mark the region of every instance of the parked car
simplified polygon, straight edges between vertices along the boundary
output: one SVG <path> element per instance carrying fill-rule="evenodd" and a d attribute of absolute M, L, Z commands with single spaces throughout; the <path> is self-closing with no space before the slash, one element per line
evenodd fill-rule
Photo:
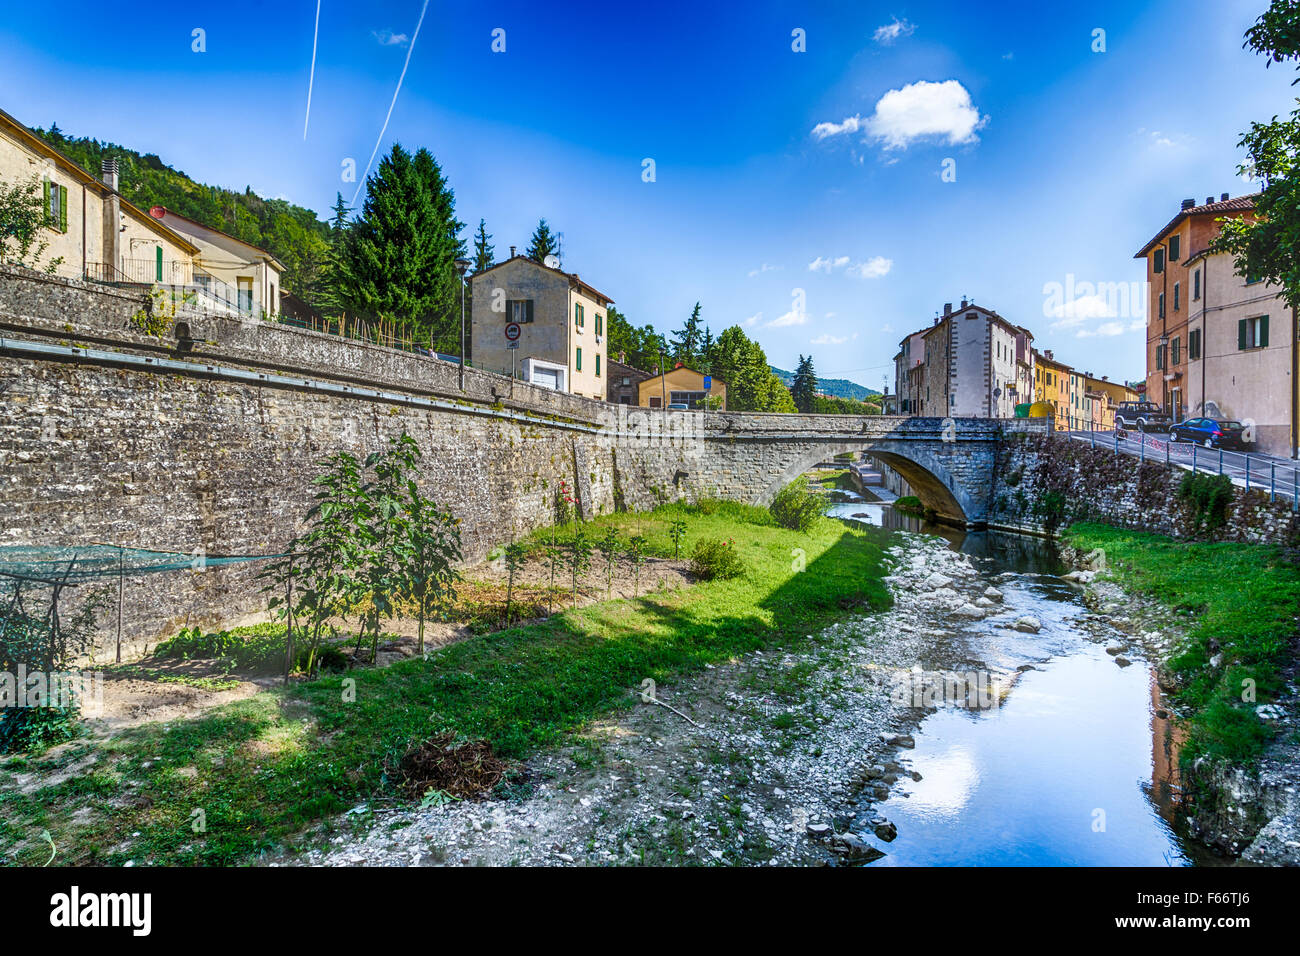
<path fill-rule="evenodd" d="M 668 410 L 689 410 L 689 405 L 685 403 L 670 403 L 667 407 Z"/>
<path fill-rule="evenodd" d="M 1171 417 L 1161 410 L 1159 406 L 1151 402 L 1123 402 L 1118 405 L 1115 415 L 1115 426 L 1120 429 L 1135 428 L 1143 432 L 1152 431 L 1167 432 L 1171 424 Z"/>
<path fill-rule="evenodd" d="M 1248 451 L 1253 447 L 1253 443 L 1245 441 L 1245 426 L 1240 422 L 1228 420 L 1204 418 L 1193 418 L 1172 426 L 1170 432 L 1171 440 L 1177 442 L 1194 442 L 1208 448 L 1218 448 Z"/>

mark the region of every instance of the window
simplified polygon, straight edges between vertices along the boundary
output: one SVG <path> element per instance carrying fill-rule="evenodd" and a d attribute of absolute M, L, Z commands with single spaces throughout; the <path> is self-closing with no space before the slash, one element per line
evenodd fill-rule
<path fill-rule="evenodd" d="M 601 313 L 595 313 L 595 333 L 598 337 L 603 335 L 603 328 L 604 318 Z"/>
<path fill-rule="evenodd" d="M 1155 355 L 1155 368 L 1162 371 L 1165 367 L 1164 354 L 1165 350 L 1165 346 L 1161 345 L 1157 345 Z"/>
<path fill-rule="evenodd" d="M 508 322 L 520 324 L 530 323 L 534 321 L 534 307 L 533 300 L 511 300 L 507 301 L 506 317 Z"/>
<path fill-rule="evenodd" d="M 1239 320 L 1238 327 L 1238 346 L 1239 350 L 1268 347 L 1268 315 Z"/>
<path fill-rule="evenodd" d="M 45 208 L 47 215 L 46 225 L 63 233 L 67 233 L 67 188 L 46 179 L 43 186 Z"/>
<path fill-rule="evenodd" d="M 622 379 L 622 386 L 630 386 L 631 380 L 629 376 L 624 376 Z"/>
<path fill-rule="evenodd" d="M 1165 293 L 1160 293 L 1158 297 L 1158 316 L 1162 318 L 1165 317 L 1166 312 L 1165 307 Z"/>
<path fill-rule="evenodd" d="M 1180 236 L 1174 235 L 1169 238 L 1168 243 L 1168 256 L 1171 263 L 1179 261 L 1180 257 Z"/>
<path fill-rule="evenodd" d="M 706 391 L 682 391 L 674 390 L 670 392 L 670 403 L 675 404 L 684 404 L 691 408 L 698 408 L 708 394 Z"/>
<path fill-rule="evenodd" d="M 579 303 L 575 303 L 574 310 L 574 322 L 576 327 L 581 328 L 585 326 L 585 318 L 583 305 Z"/>
<path fill-rule="evenodd" d="M 657 408 L 661 407 L 661 400 L 660 396 L 650 396 L 649 399 L 649 407 L 653 408 Z"/>
<path fill-rule="evenodd" d="M 1246 282 L 1247 285 L 1251 285 L 1256 284 L 1262 281 L 1262 277 L 1255 275 L 1247 275 Z"/>
<path fill-rule="evenodd" d="M 1180 337 L 1175 337 L 1172 339 L 1171 356 L 1171 364 L 1174 366 L 1180 365 L 1181 341 Z"/>
<path fill-rule="evenodd" d="M 1173 294 L 1173 310 L 1176 312 L 1180 310 L 1181 297 L 1180 292 L 1180 283 L 1176 282 L 1174 285 Z"/>
<path fill-rule="evenodd" d="M 156 246 L 156 253 L 155 261 L 156 271 L 156 282 L 163 282 L 163 251 L 161 246 Z M 251 309 L 251 300 L 250 302 L 250 311 Z"/>
<path fill-rule="evenodd" d="M 595 357 L 595 374 L 598 378 L 601 374 L 601 356 L 598 352 Z"/>
<path fill-rule="evenodd" d="M 1159 274 L 1164 272 L 1165 257 L 1165 253 L 1164 249 L 1158 249 L 1154 251 L 1153 262 L 1153 273 Z"/>
<path fill-rule="evenodd" d="M 580 346 L 576 351 L 575 369 L 578 371 L 582 371 L 582 350 Z"/>
<path fill-rule="evenodd" d="M 1199 300 L 1201 297 L 1201 274 L 1200 270 L 1196 270 L 1193 275 L 1193 300 Z"/>
<path fill-rule="evenodd" d="M 237 307 L 242 311 L 249 312 L 253 312 L 253 281 L 251 277 L 242 277 L 237 277 Z"/>
<path fill-rule="evenodd" d="M 1189 360 L 1199 360 L 1201 357 L 1201 330 L 1197 329 L 1189 332 L 1188 349 L 1188 356 Z"/>

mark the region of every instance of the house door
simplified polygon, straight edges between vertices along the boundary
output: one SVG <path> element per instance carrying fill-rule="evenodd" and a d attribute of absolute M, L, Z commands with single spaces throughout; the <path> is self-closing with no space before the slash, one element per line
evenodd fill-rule
<path fill-rule="evenodd" d="M 558 390 L 559 386 L 559 375 L 558 370 L 538 368 L 534 368 L 532 372 L 532 384 L 551 389 Z"/>

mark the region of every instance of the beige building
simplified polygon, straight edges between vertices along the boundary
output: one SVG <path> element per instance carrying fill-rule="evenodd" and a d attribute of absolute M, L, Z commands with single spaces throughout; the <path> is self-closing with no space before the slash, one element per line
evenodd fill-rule
<path fill-rule="evenodd" d="M 200 251 L 194 243 L 128 202 L 119 194 L 116 162 L 108 162 L 99 180 L 50 146 L 7 113 L 0 111 L 0 180 L 8 184 L 37 183 L 47 214 L 47 224 L 40 237 L 49 244 L 38 262 L 26 263 L 42 270 L 53 264 L 55 273 L 71 278 L 146 284 L 185 284 L 192 275 L 192 257 Z"/>
<path fill-rule="evenodd" d="M 686 405 L 691 409 L 703 409 L 706 397 L 710 400 L 709 409 L 726 410 L 726 382 L 711 376 L 706 389 L 705 375 L 680 364 L 663 374 L 646 378 L 637 384 L 638 398 L 636 404 L 642 407 L 659 408 L 674 405 Z"/>
<path fill-rule="evenodd" d="M 235 311 L 257 315 L 274 315 L 280 312 L 280 290 L 283 265 L 267 252 L 220 231 L 158 206 L 149 209 L 149 215 L 189 241 L 199 249 L 193 260 L 192 275 L 186 285 L 193 294 L 196 307 L 206 310 Z"/>
<path fill-rule="evenodd" d="M 510 258 L 476 274 L 471 278 L 473 302 L 471 329 L 473 362 L 476 367 L 509 375 L 512 371 L 525 381 L 588 398 L 605 400 L 607 391 L 606 313 L 613 301 L 575 275 L 516 254 L 512 246 Z M 508 327 L 518 327 L 517 349 L 509 348 Z"/>
<path fill-rule="evenodd" d="M 1290 457 L 1296 456 L 1296 424 L 1300 403 L 1297 393 L 1297 322 L 1295 312 L 1282 300 L 1279 287 L 1238 276 L 1232 255 L 1201 250 L 1186 261 L 1189 280 L 1186 355 L 1186 390 L 1188 418 L 1207 417 L 1237 420 L 1254 427 L 1256 451 Z"/>
<path fill-rule="evenodd" d="M 949 302 L 931 327 L 905 337 L 896 358 L 896 387 L 901 413 L 932 417 L 1014 417 L 1016 405 L 1032 400 L 1034 376 L 1033 334 L 989 310 L 963 300 L 956 311 Z"/>

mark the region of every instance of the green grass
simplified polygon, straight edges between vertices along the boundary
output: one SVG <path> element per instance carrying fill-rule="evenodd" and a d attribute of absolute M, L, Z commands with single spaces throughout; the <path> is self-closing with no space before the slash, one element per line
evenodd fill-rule
<path fill-rule="evenodd" d="M 1176 702 L 1189 711 L 1188 756 L 1206 755 L 1240 763 L 1251 763 L 1268 741 L 1268 731 L 1255 714 L 1252 703 L 1242 700 L 1247 681 L 1254 681 L 1256 704 L 1271 700 L 1280 688 L 1283 670 L 1291 663 L 1300 612 L 1300 568 L 1293 558 L 1274 546 L 1234 543 L 1188 543 L 1161 536 L 1084 523 L 1072 526 L 1064 536 L 1071 545 L 1084 551 L 1103 548 L 1108 569 L 1123 586 L 1153 598 L 1177 615 L 1185 615 L 1186 640 L 1167 664 L 1181 680 Z M 1223 656 L 1218 668 L 1209 663 L 1216 653 Z"/>
<path fill-rule="evenodd" d="M 822 519 L 806 535 L 773 526 L 765 510 L 712 502 L 699 507 L 666 506 L 651 514 L 605 516 L 590 523 L 597 534 L 608 524 L 647 535 L 656 554 L 671 553 L 668 522 L 681 516 L 689 523 L 683 553 L 704 537 L 733 537 L 747 569 L 744 576 L 563 611 L 550 620 L 452 644 L 426 660 L 409 660 L 379 670 L 360 670 L 266 693 L 212 711 L 198 719 L 144 725 L 99 746 L 100 761 L 84 774 L 23 795 L 4 783 L 5 768 L 0 765 L 0 853 L 21 864 L 42 863 L 49 852 L 39 833 L 48 828 L 59 847 L 59 863 L 237 864 L 280 846 L 372 795 L 389 795 L 383 775 L 385 759 L 441 729 L 488 740 L 507 757 L 520 758 L 563 739 L 591 719 L 633 702 L 644 677 L 661 682 L 767 645 L 796 642 L 849 612 L 889 606 L 888 590 L 881 582 L 886 532 Z M 807 571 L 793 572 L 796 547 L 806 553 Z M 71 814 L 86 806 L 91 812 L 73 823 Z M 195 833 L 201 810 L 207 832 Z"/>

